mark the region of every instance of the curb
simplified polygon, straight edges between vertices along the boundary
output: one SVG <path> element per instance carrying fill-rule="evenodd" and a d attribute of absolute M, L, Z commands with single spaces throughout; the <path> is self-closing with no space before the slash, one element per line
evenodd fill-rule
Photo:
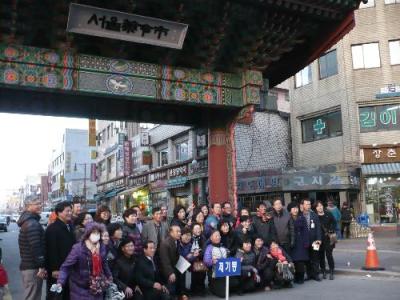
<path fill-rule="evenodd" d="M 354 269 L 335 269 L 335 273 L 339 275 L 350 275 L 365 276 L 370 275 L 371 277 L 390 278 L 396 278 L 400 279 L 400 272 L 382 271 L 369 271 Z"/>

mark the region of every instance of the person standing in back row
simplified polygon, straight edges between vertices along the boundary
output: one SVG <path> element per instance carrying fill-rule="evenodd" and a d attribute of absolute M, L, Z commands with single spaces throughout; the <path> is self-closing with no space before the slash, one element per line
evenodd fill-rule
<path fill-rule="evenodd" d="M 311 199 L 306 198 L 301 201 L 303 206 L 303 210 L 302 214 L 306 219 L 310 245 L 309 250 L 309 256 L 310 260 L 308 261 L 307 268 L 307 275 L 308 279 L 313 279 L 316 281 L 321 281 L 319 274 L 319 248 L 322 242 L 321 228 L 319 218 L 316 213 L 311 210 Z"/>
<path fill-rule="evenodd" d="M 293 221 L 288 211 L 286 211 L 283 207 L 281 199 L 278 198 L 273 201 L 273 205 L 274 213 L 273 212 L 274 224 L 276 229 L 277 237 L 277 241 L 280 246 L 289 254 L 292 247 L 293 248 L 295 243 L 294 228 Z"/>
<path fill-rule="evenodd" d="M 39 222 L 42 209 L 40 198 L 33 198 L 25 201 L 26 209 L 21 215 L 17 223 L 20 228 L 20 231 L 18 239 L 21 261 L 20 266 L 24 290 L 24 300 L 34 300 L 41 299 L 43 279 L 46 277 L 45 264 L 45 247 L 44 232 L 43 228 Z"/>
<path fill-rule="evenodd" d="M 56 204 L 55 210 L 57 217 L 55 222 L 48 226 L 45 233 L 46 251 L 46 266 L 48 275 L 47 284 L 47 300 L 52 299 L 56 297 L 60 299 L 59 297 L 50 291 L 50 287 L 57 282 L 61 265 L 63 264 L 75 242 L 74 230 L 71 225 L 72 211 L 72 207 L 70 201 L 64 201 Z M 66 284 L 62 292 L 61 299 L 69 299 L 69 293 L 68 284 Z"/>

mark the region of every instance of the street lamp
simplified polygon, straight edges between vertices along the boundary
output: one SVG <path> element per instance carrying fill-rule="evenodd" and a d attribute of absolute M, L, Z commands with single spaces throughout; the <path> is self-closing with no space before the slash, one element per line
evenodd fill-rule
<path fill-rule="evenodd" d="M 86 183 L 87 175 L 86 177 L 87 171 L 87 163 L 75 163 L 74 166 L 74 170 L 76 173 L 77 169 L 77 165 L 83 165 L 84 167 L 84 180 L 83 193 L 85 201 L 86 204 L 87 200 L 87 188 Z"/>

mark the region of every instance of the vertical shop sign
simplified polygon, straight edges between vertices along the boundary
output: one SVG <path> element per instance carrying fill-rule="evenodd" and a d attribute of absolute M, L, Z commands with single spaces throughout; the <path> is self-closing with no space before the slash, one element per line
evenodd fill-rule
<path fill-rule="evenodd" d="M 90 174 L 91 182 L 96 182 L 97 178 L 97 174 L 96 163 L 91 163 L 91 172 Z"/>
<path fill-rule="evenodd" d="M 96 120 L 90 119 L 89 122 L 89 138 L 88 145 L 92 147 L 95 147 L 96 145 Z"/>
<path fill-rule="evenodd" d="M 132 164 L 132 146 L 130 141 L 125 141 L 124 143 L 124 147 L 123 151 L 124 155 L 124 175 L 127 176 L 131 174 Z"/>

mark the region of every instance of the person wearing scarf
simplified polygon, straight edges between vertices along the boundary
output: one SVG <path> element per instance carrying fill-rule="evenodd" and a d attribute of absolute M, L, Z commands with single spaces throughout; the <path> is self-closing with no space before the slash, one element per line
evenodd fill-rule
<path fill-rule="evenodd" d="M 70 294 L 70 299 L 101 300 L 104 292 L 112 281 L 112 276 L 108 266 L 106 257 L 107 253 L 106 248 L 101 241 L 101 234 L 106 230 L 104 225 L 93 222 L 87 225 L 81 241 L 75 244 L 65 261 L 61 266 L 57 283 L 56 289 L 60 289 L 67 284 L 67 280 L 69 280 Z"/>

